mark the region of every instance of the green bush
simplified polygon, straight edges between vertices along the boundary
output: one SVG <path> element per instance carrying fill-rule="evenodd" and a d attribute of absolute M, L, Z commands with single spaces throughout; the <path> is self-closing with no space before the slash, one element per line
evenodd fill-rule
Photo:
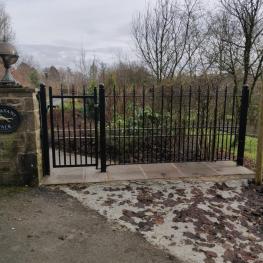
<path fill-rule="evenodd" d="M 94 105 L 94 101 L 90 99 L 88 99 L 86 103 L 86 115 L 88 119 L 94 119 L 95 117 Z M 81 114 L 84 119 L 84 106 L 83 102 L 76 100 L 75 101 L 75 111 Z M 67 112 L 73 112 L 73 104 L 72 100 L 65 100 L 64 103 L 64 111 Z M 62 109 L 62 105 L 60 103 L 59 106 L 58 106 L 60 110 Z"/>

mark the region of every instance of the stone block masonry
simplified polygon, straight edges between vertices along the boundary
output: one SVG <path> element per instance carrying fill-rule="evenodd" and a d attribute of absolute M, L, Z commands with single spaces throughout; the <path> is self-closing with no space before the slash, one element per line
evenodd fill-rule
<path fill-rule="evenodd" d="M 0 185 L 37 185 L 42 176 L 42 161 L 40 135 L 39 112 L 38 100 L 37 102 L 35 89 L 27 88 L 19 86 L 10 87 L 2 86 L 0 85 L 0 105 L 10 106 L 17 110 L 20 116 L 20 124 L 18 128 L 15 132 L 9 134 L 0 132 Z"/>

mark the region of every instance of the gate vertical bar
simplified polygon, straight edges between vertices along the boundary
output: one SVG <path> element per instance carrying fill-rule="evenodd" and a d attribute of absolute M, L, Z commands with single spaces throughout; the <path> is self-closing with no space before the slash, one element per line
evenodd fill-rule
<path fill-rule="evenodd" d="M 63 153 L 64 165 L 66 165 L 66 144 L 65 127 L 65 121 L 64 104 L 64 94 L 62 85 L 61 84 L 61 89 L 60 93 L 61 97 L 61 111 L 62 125 L 63 141 Z"/>
<path fill-rule="evenodd" d="M 163 160 L 163 128 L 164 124 L 163 123 L 164 107 L 164 86 L 162 86 L 161 89 L 161 127 L 160 148 L 161 146 L 160 153 L 160 160 L 158 161 L 162 162 Z"/>
<path fill-rule="evenodd" d="M 170 89 L 170 97 L 171 95 L 170 102 L 170 124 L 169 139 L 169 160 L 172 161 L 172 131 L 173 117 L 172 119 L 173 111 L 173 86 L 171 86 Z"/>
<path fill-rule="evenodd" d="M 190 130 L 191 114 L 191 105 L 192 93 L 192 89 L 191 85 L 189 89 L 188 104 L 188 124 L 187 139 L 187 161 L 189 161 L 189 155 L 190 147 L 189 149 L 190 135 Z"/>
<path fill-rule="evenodd" d="M 204 141 L 205 146 L 204 161 L 207 161 L 207 153 L 208 149 L 207 145 L 208 137 L 207 139 L 208 135 L 208 131 L 209 119 L 209 111 L 210 95 L 210 88 L 208 85 L 207 92 L 206 109 L 206 115 L 205 119 L 206 117 L 205 123 L 206 121 L 205 127 L 206 125 L 205 130 L 205 143 Z M 211 126 L 210 129 L 211 131 Z M 210 137 L 209 138 L 210 140 Z"/>
<path fill-rule="evenodd" d="M 144 163 L 145 159 L 145 86 L 143 84 L 142 104 L 143 104 L 142 107 L 143 111 L 142 115 L 143 113 L 142 119 L 143 117 L 142 124 L 142 138 L 143 136 L 142 143 L 142 160 Z M 124 103 L 125 105 L 125 102 Z"/>
<path fill-rule="evenodd" d="M 48 134 L 47 115 L 46 95 L 45 85 L 44 84 L 40 84 L 40 102 L 41 130 L 41 141 L 43 157 L 43 166 L 44 176 L 46 175 L 50 175 L 50 168 L 49 151 Z"/>
<path fill-rule="evenodd" d="M 116 159 L 117 159 L 116 157 L 117 155 L 116 146 L 117 148 L 116 144 L 117 146 L 116 137 L 116 132 L 117 128 L 116 123 L 116 88 L 114 84 L 113 91 L 113 114 L 114 130 L 114 136 L 113 134 L 114 138 L 114 164 L 116 164 Z M 133 161 L 134 159 L 134 126 L 133 128 Z"/>
<path fill-rule="evenodd" d="M 84 143 L 85 147 L 84 151 L 85 157 L 85 164 L 87 165 L 88 161 L 87 163 L 88 158 L 87 160 L 88 155 L 87 150 L 88 152 L 87 146 L 88 142 L 87 137 L 87 108 L 86 110 L 87 105 L 85 104 L 87 104 L 86 95 L 86 86 L 83 86 L 83 103 L 84 113 L 83 111 L 84 119 Z"/>
<path fill-rule="evenodd" d="M 123 163 L 125 163 L 126 157 L 126 151 L 125 153 L 126 149 L 126 88 L 124 84 L 123 93 Z"/>
<path fill-rule="evenodd" d="M 153 145 L 155 140 L 156 142 L 156 137 L 154 141 L 154 122 L 152 119 L 151 124 L 151 145 L 152 143 L 151 148 L 151 162 L 153 162 L 153 156 L 154 148 Z M 155 87 L 153 84 L 152 91 L 152 116 L 155 116 Z M 155 150 L 156 152 L 156 149 Z"/>
<path fill-rule="evenodd" d="M 224 94 L 224 98 L 223 115 L 222 131 L 223 129 L 222 133 L 221 146 L 221 152 L 220 157 L 221 155 L 220 159 L 223 160 L 223 153 L 225 154 L 227 153 L 224 153 L 225 143 L 225 131 L 226 113 L 227 97 L 227 85 L 225 88 Z M 226 134 L 226 138 L 228 135 L 229 134 Z"/>
<path fill-rule="evenodd" d="M 201 90 L 199 85 L 198 88 L 198 97 L 197 114 L 197 121 L 196 136 L 195 155 L 196 155 L 195 158 L 196 162 L 199 159 L 200 155 L 199 138 L 200 119 L 200 112 L 201 96 Z"/>
<path fill-rule="evenodd" d="M 231 124 L 230 137 L 229 152 L 229 160 L 230 160 L 232 156 L 231 157 L 232 145 L 232 138 L 234 129 L 233 125 L 234 127 L 234 122 L 235 110 L 236 104 L 235 106 L 236 98 L 236 93 L 234 88 L 232 98 L 232 105 L 231 120 Z"/>
<path fill-rule="evenodd" d="M 99 98 L 100 116 L 100 150 L 101 168 L 101 172 L 106 172 L 106 139 L 105 120 L 105 91 L 104 86 L 105 85 L 101 84 L 99 86 Z"/>
<path fill-rule="evenodd" d="M 77 127 L 76 120 L 76 113 L 75 98 L 76 94 L 75 93 L 75 88 L 76 87 L 72 86 L 72 110 L 73 126 L 73 130 L 74 146 L 74 153 L 75 165 L 79 164 L 78 163 L 77 156 L 77 136 L 76 131 Z"/>
<path fill-rule="evenodd" d="M 54 129 L 53 106 L 53 102 L 52 87 L 49 87 L 49 93 L 50 109 L 50 118 L 51 134 L 51 140 L 52 150 L 53 168 L 56 167 L 56 163 L 55 148 L 54 130 Z"/>
<path fill-rule="evenodd" d="M 97 102 L 98 104 L 97 99 L 97 87 L 95 87 L 94 90 L 94 105 L 95 121 L 95 147 L 96 169 L 98 169 L 98 107 Z"/>
<path fill-rule="evenodd" d="M 237 165 L 243 165 L 244 161 L 245 140 L 246 133 L 247 117 L 248 110 L 249 94 L 249 90 L 248 85 L 244 85 L 242 91 L 241 105 L 240 112 L 239 128 L 238 141 L 237 163 Z"/>
<path fill-rule="evenodd" d="M 217 151 L 216 144 L 217 132 L 218 126 L 217 128 L 218 121 L 217 123 L 218 112 L 218 108 L 217 110 L 218 104 L 218 85 L 216 88 L 215 103 L 214 114 L 213 131 L 212 145 L 211 156 L 210 155 L 211 159 L 209 160 L 214 161 L 215 161 L 215 153 L 217 156 L 217 152 L 214 151 Z"/>
<path fill-rule="evenodd" d="M 181 152 L 181 138 L 182 122 L 182 97 L 183 93 L 182 86 L 180 88 L 180 95 L 179 110 L 179 123 L 178 127 L 179 131 L 178 142 L 179 142 L 178 149 L 178 158 L 177 156 L 179 163 L 181 160 L 181 156 L 180 158 Z"/>

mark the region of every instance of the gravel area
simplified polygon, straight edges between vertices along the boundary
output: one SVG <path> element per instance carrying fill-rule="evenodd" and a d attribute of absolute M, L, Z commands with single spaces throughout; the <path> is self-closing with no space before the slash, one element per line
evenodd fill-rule
<path fill-rule="evenodd" d="M 183 262 L 202 263 L 223 263 L 227 262 L 246 263 L 263 263 L 263 187 L 257 187 L 245 180 L 222 182 L 180 182 L 164 181 L 126 182 L 120 183 L 73 186 L 60 188 L 65 192 L 78 200 L 85 206 L 93 209 L 105 217 L 111 222 L 116 222 L 134 232 L 140 234 L 152 244 L 166 251 Z"/>

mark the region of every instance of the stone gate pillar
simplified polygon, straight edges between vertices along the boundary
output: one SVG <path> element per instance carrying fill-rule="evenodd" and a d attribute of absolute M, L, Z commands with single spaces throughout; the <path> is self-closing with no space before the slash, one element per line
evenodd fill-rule
<path fill-rule="evenodd" d="M 40 143 L 39 109 L 35 89 L 15 85 L 13 86 L 0 85 L 0 185 L 37 185 L 42 176 L 42 161 Z"/>

